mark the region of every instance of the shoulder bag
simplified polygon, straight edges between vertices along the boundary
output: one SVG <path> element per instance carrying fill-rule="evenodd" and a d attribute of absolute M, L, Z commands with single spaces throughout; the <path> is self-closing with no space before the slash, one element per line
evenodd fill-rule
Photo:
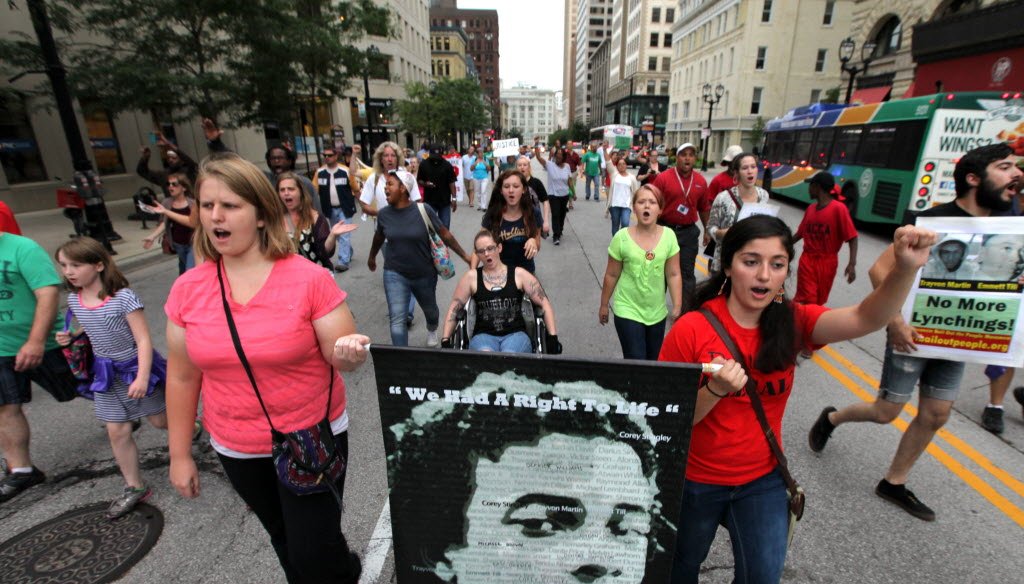
<path fill-rule="evenodd" d="M 335 374 L 332 366 L 326 413 L 324 417 L 315 425 L 288 433 L 279 432 L 274 426 L 258 389 L 253 372 L 241 346 L 240 340 L 226 296 L 222 273 L 221 262 L 217 261 L 217 274 L 225 315 L 235 349 L 270 426 L 272 441 L 272 458 L 279 481 L 293 494 L 304 495 L 328 491 L 333 494 L 340 509 L 343 501 L 335 483 L 345 474 L 346 462 L 337 446 L 329 419 Z"/>
<path fill-rule="evenodd" d="M 90 389 L 93 375 L 92 373 L 94 357 L 90 339 L 83 329 L 79 334 L 71 339 L 70 344 L 62 348 L 62 353 L 74 378 L 77 383 L 76 390 L 78 394 L 87 399 L 93 399 L 93 393 Z M 70 332 L 73 313 L 69 307 L 65 315 L 63 332 Z"/>
<path fill-rule="evenodd" d="M 732 355 L 734 360 L 748 373 L 748 381 L 745 389 L 750 399 L 751 404 L 768 444 L 776 459 L 787 490 L 789 505 L 789 526 L 787 538 L 787 546 L 791 543 L 796 523 L 802 518 L 805 504 L 805 493 L 789 472 L 786 458 L 767 419 L 760 397 L 757 392 L 755 382 L 742 353 L 719 319 L 708 308 L 702 308 L 698 311 L 706 318 Z"/>
<path fill-rule="evenodd" d="M 703 251 L 703 255 L 713 258 L 715 254 L 717 241 L 713 238 L 710 238 L 710 241 Z M 738 215 L 742 205 L 739 199 L 733 194 L 731 189 L 727 190 L 736 207 L 736 211 L 734 214 L 734 224 L 735 222 L 735 217 Z"/>
<path fill-rule="evenodd" d="M 433 263 L 438 275 L 443 279 L 451 279 L 455 274 L 455 267 L 453 262 L 450 257 L 449 250 L 435 230 L 426 210 L 423 203 L 412 203 L 417 205 L 420 214 L 425 224 L 427 229 Z"/>

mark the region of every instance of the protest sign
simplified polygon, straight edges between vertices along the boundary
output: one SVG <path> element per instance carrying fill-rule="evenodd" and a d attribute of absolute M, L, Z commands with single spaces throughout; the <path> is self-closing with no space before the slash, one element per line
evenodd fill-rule
<path fill-rule="evenodd" d="M 465 198 L 465 187 L 463 179 L 463 171 L 461 161 L 461 157 L 457 153 L 451 156 L 446 156 L 445 158 L 452 166 L 456 176 L 456 201 L 461 204 Z"/>
<path fill-rule="evenodd" d="M 518 155 L 520 144 L 518 138 L 511 138 L 513 139 L 497 140 L 493 141 L 493 152 L 495 156 L 506 157 L 504 156 Z"/>
<path fill-rule="evenodd" d="M 918 350 L 912 355 L 1014 367 L 1024 364 L 1024 334 L 1019 334 L 1017 325 L 1021 317 L 1023 286 L 1019 283 L 1024 267 L 1024 217 L 969 218 L 935 217 L 920 217 L 916 224 L 939 233 L 939 241 L 932 249 L 930 257 L 919 273 L 902 311 L 905 321 L 913 326 L 920 336 L 915 342 Z"/>
<path fill-rule="evenodd" d="M 777 217 L 780 209 L 781 208 L 777 205 L 752 203 L 747 203 L 742 206 L 736 220 L 737 222 L 752 216 L 759 215 L 766 215 L 774 217 Z"/>
<path fill-rule="evenodd" d="M 618 573 L 617 582 L 665 583 L 669 578 L 700 368 L 696 365 L 627 361 L 605 362 L 528 355 L 426 350 L 373 345 L 372 349 L 387 460 L 396 577 L 399 584 L 457 581 L 461 584 L 502 584 L 575 580 L 572 574 Z"/>

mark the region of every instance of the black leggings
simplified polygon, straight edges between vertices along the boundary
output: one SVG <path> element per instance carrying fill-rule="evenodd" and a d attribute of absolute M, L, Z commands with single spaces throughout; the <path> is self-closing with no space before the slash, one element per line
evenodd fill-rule
<path fill-rule="evenodd" d="M 552 221 L 552 232 L 554 237 L 561 239 L 570 196 L 550 196 L 549 199 L 551 209 Z"/>
<path fill-rule="evenodd" d="M 299 496 L 292 493 L 279 482 L 271 458 L 239 459 L 218 455 L 230 482 L 235 490 L 256 515 L 268 533 L 289 584 L 335 583 L 356 584 L 361 571 L 357 555 L 351 554 L 340 528 L 341 512 L 332 494 L 327 492 Z M 347 462 L 348 449 L 347 431 L 336 436 L 338 448 Z M 343 494 L 345 474 L 337 482 L 338 491 Z"/>

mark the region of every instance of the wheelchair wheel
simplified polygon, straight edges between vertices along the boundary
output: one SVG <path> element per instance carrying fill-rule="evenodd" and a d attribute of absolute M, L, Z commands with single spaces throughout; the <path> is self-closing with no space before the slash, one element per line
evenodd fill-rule
<path fill-rule="evenodd" d="M 457 350 L 467 350 L 469 345 L 468 324 L 468 316 L 465 309 L 461 309 L 456 313 L 457 322 L 452 337 L 452 347 Z"/>

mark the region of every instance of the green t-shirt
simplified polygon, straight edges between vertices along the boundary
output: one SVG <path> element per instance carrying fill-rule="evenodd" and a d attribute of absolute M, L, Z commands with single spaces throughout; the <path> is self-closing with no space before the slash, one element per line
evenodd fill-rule
<path fill-rule="evenodd" d="M 653 250 L 653 259 L 646 259 L 647 251 L 643 249 L 630 237 L 628 228 L 621 229 L 613 236 L 607 253 L 614 259 L 623 263 L 623 267 L 613 295 L 612 308 L 615 315 L 647 325 L 653 325 L 666 318 L 668 314 L 665 297 L 666 289 L 665 264 L 668 259 L 678 254 L 680 250 L 674 232 L 669 229 L 662 227 L 661 239 Z"/>
<path fill-rule="evenodd" d="M 35 313 L 37 302 L 33 291 L 42 287 L 59 285 L 61 281 L 46 251 L 31 239 L 4 232 L 0 237 L 0 356 L 15 356 L 28 339 Z M 62 319 L 58 316 L 55 320 L 53 329 L 47 339 L 46 350 L 58 347 L 54 335 L 63 327 Z"/>
<path fill-rule="evenodd" d="M 588 151 L 581 157 L 581 161 L 585 166 L 584 173 L 589 176 L 596 176 L 600 174 L 601 156 L 596 152 L 592 151 Z"/>

